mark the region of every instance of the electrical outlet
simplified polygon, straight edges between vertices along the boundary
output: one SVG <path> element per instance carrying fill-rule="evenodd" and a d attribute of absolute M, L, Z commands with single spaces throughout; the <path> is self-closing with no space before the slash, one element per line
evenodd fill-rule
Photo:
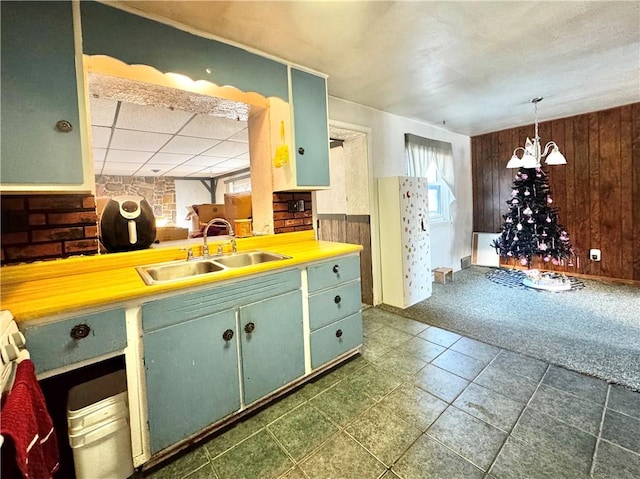
<path fill-rule="evenodd" d="M 595 261 L 597 262 L 601 260 L 601 250 L 599 249 L 590 249 L 589 256 L 589 257 L 591 261 Z"/>
<path fill-rule="evenodd" d="M 304 200 L 291 200 L 287 201 L 287 212 L 292 213 L 304 211 L 305 206 L 304 204 Z"/>

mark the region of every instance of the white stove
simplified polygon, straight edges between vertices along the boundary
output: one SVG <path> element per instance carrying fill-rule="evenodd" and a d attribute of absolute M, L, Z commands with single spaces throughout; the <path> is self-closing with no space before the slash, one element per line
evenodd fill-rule
<path fill-rule="evenodd" d="M 16 323 L 10 311 L 3 309 L 0 313 L 0 354 L 2 367 L 1 374 L 2 397 L 11 389 L 15 377 L 15 373 L 18 363 L 23 360 L 29 358 L 29 354 L 26 348 L 26 343 L 24 335 L 19 331 Z"/>

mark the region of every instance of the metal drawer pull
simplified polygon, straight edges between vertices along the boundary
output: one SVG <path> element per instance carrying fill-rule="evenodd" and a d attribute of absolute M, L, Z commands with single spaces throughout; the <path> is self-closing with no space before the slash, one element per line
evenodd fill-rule
<path fill-rule="evenodd" d="M 337 338 L 340 338 L 341 337 L 343 333 L 341 329 L 338 329 L 335 334 Z"/>
<path fill-rule="evenodd" d="M 337 304 L 339 304 L 341 301 L 341 297 L 338 295 L 337 294 L 334 298 L 334 302 Z"/>
<path fill-rule="evenodd" d="M 229 329 L 227 329 L 223 334 L 222 336 L 225 342 L 226 341 L 230 341 L 233 337 L 234 333 L 233 330 Z"/>
<path fill-rule="evenodd" d="M 339 264 L 338 266 L 337 264 L 333 266 L 332 271 L 337 274 L 339 271 Z"/>
<path fill-rule="evenodd" d="M 250 322 L 246 324 L 244 329 L 247 334 L 251 334 L 254 330 L 255 328 L 255 324 L 252 322 Z"/>
<path fill-rule="evenodd" d="M 70 336 L 75 340 L 79 340 L 87 337 L 89 334 L 91 330 L 90 326 L 86 324 L 78 324 L 72 328 L 70 332 Z"/>
<path fill-rule="evenodd" d="M 56 122 L 55 127 L 57 131 L 67 133 L 72 131 L 73 127 L 71 123 L 67 120 L 60 120 Z"/>

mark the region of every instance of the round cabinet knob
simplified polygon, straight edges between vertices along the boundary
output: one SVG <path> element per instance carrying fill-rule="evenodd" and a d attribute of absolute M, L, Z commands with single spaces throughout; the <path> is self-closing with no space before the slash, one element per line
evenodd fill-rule
<path fill-rule="evenodd" d="M 18 331 L 11 334 L 8 339 L 10 344 L 14 345 L 19 349 L 24 349 L 26 344 L 26 340 L 24 336 L 21 332 Z"/>
<path fill-rule="evenodd" d="M 300 155 L 304 155 L 305 151 L 304 148 L 300 147 L 299 149 L 298 147 L 298 152 Z"/>
<path fill-rule="evenodd" d="M 65 120 L 59 120 L 58 122 L 57 120 L 55 127 L 57 131 L 67 133 L 72 131 L 73 130 L 73 126 L 72 125 L 69 121 Z"/>
<path fill-rule="evenodd" d="M 2 359 L 2 364 L 8 364 L 17 359 L 19 355 L 19 349 L 15 345 L 9 344 L 5 344 L 0 350 L 0 355 Z"/>
<path fill-rule="evenodd" d="M 339 264 L 338 266 L 337 264 L 333 266 L 332 271 L 337 274 L 339 271 Z"/>
<path fill-rule="evenodd" d="M 226 341 L 230 341 L 233 337 L 234 333 L 233 330 L 229 329 L 227 329 L 223 334 L 222 336 L 225 342 Z"/>
<path fill-rule="evenodd" d="M 341 329 L 338 329 L 335 334 L 337 338 L 340 338 L 341 337 L 343 333 Z"/>
<path fill-rule="evenodd" d="M 338 295 L 337 294 L 334 298 L 334 302 L 337 304 L 339 304 L 341 301 L 341 297 Z"/>
<path fill-rule="evenodd" d="M 244 329 L 247 334 L 248 334 L 252 333 L 255 329 L 255 324 L 252 322 L 250 322 L 246 324 Z"/>
<path fill-rule="evenodd" d="M 79 340 L 85 338 L 90 334 L 91 328 L 86 324 L 78 324 L 72 328 L 70 332 L 70 336 L 75 340 Z"/>

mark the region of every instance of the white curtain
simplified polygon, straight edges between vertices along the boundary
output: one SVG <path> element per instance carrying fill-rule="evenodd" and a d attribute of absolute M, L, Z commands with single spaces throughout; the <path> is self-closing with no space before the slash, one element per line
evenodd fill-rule
<path fill-rule="evenodd" d="M 451 202 L 455 201 L 454 190 L 454 171 L 452 147 L 451 143 L 434 140 L 429 139 L 410 134 L 405 134 L 405 148 L 407 160 L 407 166 L 408 176 L 422 177 L 426 177 L 430 165 L 434 162 L 441 179 L 449 189 Z"/>

